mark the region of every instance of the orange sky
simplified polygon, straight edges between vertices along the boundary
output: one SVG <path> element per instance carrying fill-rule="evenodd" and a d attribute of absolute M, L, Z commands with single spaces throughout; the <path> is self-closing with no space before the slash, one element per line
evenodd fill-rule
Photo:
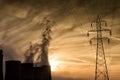
<path fill-rule="evenodd" d="M 110 37 L 111 41 L 110 45 L 105 43 L 105 51 L 107 60 L 110 79 L 111 80 L 119 80 L 120 78 L 120 68 L 119 70 L 120 64 L 120 49 L 119 51 L 120 45 L 120 1 L 116 0 L 114 4 L 114 0 L 94 0 L 92 1 L 88 0 L 82 1 L 84 0 L 70 0 L 69 2 L 66 0 L 50 0 L 52 1 L 46 0 L 41 0 L 41 3 L 37 0 L 29 0 L 31 1 L 26 0 L 22 2 L 18 0 L 12 0 L 11 2 L 8 0 L 0 0 L 0 4 L 2 7 L 0 11 L 0 39 L 1 43 L 0 47 L 4 49 L 4 54 L 5 60 L 19 60 L 23 61 L 24 59 L 24 54 L 26 49 L 29 48 L 29 42 L 33 41 L 33 43 L 37 42 L 40 38 L 40 34 L 41 30 L 38 24 L 42 21 L 43 17 L 47 16 L 50 19 L 55 22 L 55 26 L 52 29 L 52 33 L 51 35 L 52 39 L 49 48 L 49 57 L 50 61 L 53 60 L 54 66 L 51 66 L 55 68 L 52 72 L 53 80 L 93 80 L 94 76 L 95 62 L 95 58 L 96 46 L 94 45 L 90 45 L 89 43 L 89 39 L 94 36 L 95 36 L 95 34 L 91 34 L 93 35 L 89 37 L 86 36 L 88 30 L 92 29 L 90 26 L 90 21 L 92 21 L 96 16 L 99 12 L 102 16 L 102 18 L 108 22 L 108 28 L 112 29 L 112 33 L 113 33 L 112 37 Z M 104 33 L 104 35 L 108 35 Z"/>

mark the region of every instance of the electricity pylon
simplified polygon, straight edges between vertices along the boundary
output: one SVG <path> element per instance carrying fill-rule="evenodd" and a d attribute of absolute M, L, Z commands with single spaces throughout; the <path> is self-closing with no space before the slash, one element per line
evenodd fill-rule
<path fill-rule="evenodd" d="M 111 30 L 110 29 L 106 29 L 102 28 L 103 23 L 106 27 L 107 25 L 107 23 L 104 19 L 103 21 L 99 15 L 98 15 L 95 21 L 92 22 L 91 25 L 92 26 L 94 22 L 96 25 L 96 29 L 94 30 L 89 30 L 87 34 L 89 37 L 90 32 L 96 32 L 97 33 L 96 37 L 94 37 L 90 39 L 90 42 L 91 44 L 94 39 L 97 40 L 96 53 L 96 60 L 95 75 L 95 80 L 109 80 L 108 72 L 106 60 L 104 49 L 103 41 L 104 39 L 108 41 L 109 44 L 110 40 L 108 37 L 103 37 L 102 34 L 103 30 L 105 32 L 109 32 L 111 37 Z"/>

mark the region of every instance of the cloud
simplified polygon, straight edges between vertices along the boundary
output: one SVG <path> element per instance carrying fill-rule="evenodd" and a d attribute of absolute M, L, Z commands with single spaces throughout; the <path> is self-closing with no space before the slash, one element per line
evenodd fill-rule
<path fill-rule="evenodd" d="M 92 29 L 90 26 L 90 22 L 95 19 L 95 18 L 98 13 L 101 14 L 102 18 L 108 21 L 108 26 L 112 27 L 113 34 L 111 38 L 111 44 L 110 42 L 111 47 L 110 49 L 106 49 L 108 50 L 107 54 L 108 56 L 111 49 L 111 54 L 113 55 L 112 59 L 111 64 L 112 65 L 118 64 L 119 59 L 120 58 L 115 56 L 112 54 L 117 54 L 118 57 L 119 55 L 119 50 L 120 46 L 119 41 L 120 37 L 119 34 L 120 26 L 119 28 L 120 12 L 120 0 L 69 0 L 71 1 L 65 0 L 14 0 L 1 0 L 0 3 L 1 7 L 0 14 L 0 38 L 2 43 L 6 43 L 8 45 L 4 45 L 0 46 L 4 49 L 5 53 L 4 54 L 6 59 L 20 59 L 22 62 L 24 58 L 23 56 L 26 49 L 27 49 L 29 45 L 28 44 L 29 42 L 39 40 L 39 39 L 41 35 L 41 29 L 39 24 L 41 23 L 44 16 L 46 16 L 55 22 L 56 24 L 53 28 L 52 36 L 52 40 L 50 44 L 49 51 L 49 55 L 58 54 L 60 55 L 56 57 L 63 57 L 59 60 L 64 61 L 67 63 L 72 63 L 70 62 L 76 63 L 73 68 L 79 64 L 84 63 L 89 64 L 93 63 L 94 65 L 95 53 L 95 48 L 91 47 L 89 44 L 89 38 L 87 38 L 86 34 L 88 30 Z M 62 80 L 73 79 L 65 76 L 60 78 L 58 75 L 54 77 L 55 80 L 59 80 L 58 77 Z M 83 80 L 85 79 L 79 78 Z M 80 68 L 75 69 L 76 70 Z M 74 79 L 77 80 L 77 78 Z"/>

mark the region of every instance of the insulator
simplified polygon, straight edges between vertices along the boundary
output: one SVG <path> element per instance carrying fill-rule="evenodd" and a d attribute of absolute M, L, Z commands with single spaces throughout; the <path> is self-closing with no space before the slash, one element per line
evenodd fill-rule
<path fill-rule="evenodd" d="M 105 26 L 107 26 L 107 22 L 105 22 Z"/>
<path fill-rule="evenodd" d="M 112 35 L 112 31 L 110 31 L 110 37 Z"/>
<path fill-rule="evenodd" d="M 108 45 L 110 43 L 110 39 L 108 39 Z"/>
<path fill-rule="evenodd" d="M 89 31 L 87 34 L 88 38 L 89 36 Z"/>
<path fill-rule="evenodd" d="M 91 46 L 92 42 L 90 39 L 90 44 Z"/>
<path fill-rule="evenodd" d="M 91 28 L 93 26 L 91 22 Z"/>

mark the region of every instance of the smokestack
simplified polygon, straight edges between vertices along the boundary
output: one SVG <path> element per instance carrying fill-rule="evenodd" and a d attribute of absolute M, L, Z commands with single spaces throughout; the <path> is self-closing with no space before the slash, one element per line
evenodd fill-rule
<path fill-rule="evenodd" d="M 33 63 L 22 63 L 21 66 L 21 77 L 22 79 L 20 80 L 33 80 L 34 76 L 33 75 Z"/>
<path fill-rule="evenodd" d="M 3 53 L 2 55 L 3 52 L 1 48 L 0 51 L 0 80 L 3 80 Z"/>
<path fill-rule="evenodd" d="M 20 79 L 21 77 L 21 62 L 19 61 L 6 61 L 6 67 L 5 80 L 22 80 Z"/>

